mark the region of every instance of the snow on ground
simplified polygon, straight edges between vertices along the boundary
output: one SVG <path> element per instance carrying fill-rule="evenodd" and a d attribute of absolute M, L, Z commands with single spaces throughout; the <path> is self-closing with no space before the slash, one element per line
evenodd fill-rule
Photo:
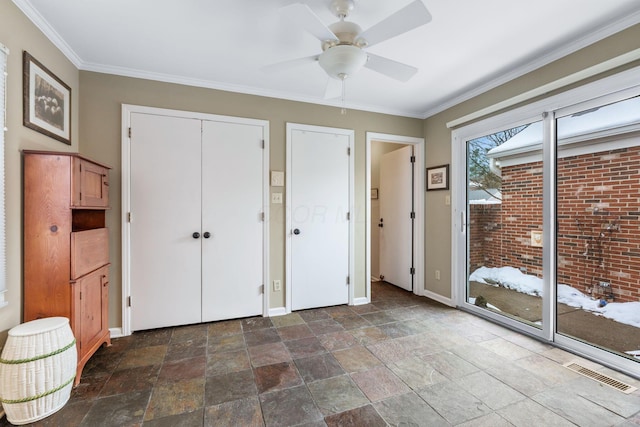
<path fill-rule="evenodd" d="M 557 284 L 557 301 L 564 304 L 589 311 L 596 315 L 600 315 L 618 322 L 640 328 L 640 302 L 627 302 L 623 303 L 611 302 L 600 308 L 598 301 L 570 286 L 563 284 Z M 525 274 L 513 267 L 490 268 L 480 267 L 471 274 L 468 280 L 495 286 L 501 286 L 525 294 L 542 297 L 543 292 L 543 280 L 535 276 Z"/>

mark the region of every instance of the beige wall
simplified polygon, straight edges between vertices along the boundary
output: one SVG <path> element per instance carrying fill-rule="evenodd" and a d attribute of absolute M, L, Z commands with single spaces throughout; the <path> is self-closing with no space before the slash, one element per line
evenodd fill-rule
<path fill-rule="evenodd" d="M 431 117 L 424 121 L 424 134 L 426 142 L 426 167 L 451 163 L 451 130 L 446 128 L 446 123 L 458 118 L 561 78 L 627 52 L 640 48 L 640 25 L 636 25 L 628 29 L 539 69 Z M 447 298 L 451 298 L 451 207 L 445 204 L 445 196 L 451 192 L 438 191 L 426 193 L 426 242 L 425 289 Z M 441 270 L 441 280 L 435 280 L 435 270 Z M 639 62 L 625 67 L 638 66 Z"/>
<path fill-rule="evenodd" d="M 9 305 L 0 309 L 0 344 L 4 343 L 7 330 L 19 324 L 22 319 L 22 196 L 22 162 L 20 150 L 27 149 L 70 151 L 78 151 L 79 72 L 75 67 L 22 13 L 11 1 L 3 0 L 0 4 L 0 42 L 9 48 L 7 86 L 7 126 L 8 130 L 5 134 L 5 173 L 7 249 L 7 277 L 8 291 L 6 295 Z M 23 126 L 22 105 L 22 60 L 23 50 L 27 51 L 71 88 L 72 100 L 71 133 L 72 147 Z"/>
<path fill-rule="evenodd" d="M 268 120 L 270 124 L 270 170 L 285 170 L 285 140 L 286 122 L 290 122 L 351 129 L 355 130 L 356 223 L 355 282 L 355 297 L 365 296 L 365 181 L 365 135 L 367 131 L 418 137 L 422 136 L 423 120 L 349 110 L 346 115 L 341 115 L 338 108 L 212 90 L 90 72 L 80 72 L 81 101 L 81 150 L 84 154 L 113 166 L 111 177 L 111 211 L 106 215 L 110 233 L 112 270 L 110 305 L 110 326 L 115 327 L 121 325 L 121 223 L 120 218 L 121 176 L 121 104 L 130 104 Z M 276 278 L 284 281 L 285 243 L 283 205 L 271 205 L 270 248 L 270 282 Z M 284 292 L 271 293 L 271 307 L 284 307 Z"/>

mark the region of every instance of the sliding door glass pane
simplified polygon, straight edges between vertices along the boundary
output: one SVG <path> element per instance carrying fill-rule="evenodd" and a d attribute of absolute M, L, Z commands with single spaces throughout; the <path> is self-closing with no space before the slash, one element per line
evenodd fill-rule
<path fill-rule="evenodd" d="M 619 102 L 590 109 L 557 119 L 557 332 L 640 362 L 640 258 L 640 96 Z"/>
<path fill-rule="evenodd" d="M 467 209 L 468 227 L 467 258 L 469 277 L 466 297 L 468 303 L 539 328 L 542 321 L 543 268 L 542 263 L 543 198 L 542 175 L 542 122 L 533 122 L 467 141 Z"/>

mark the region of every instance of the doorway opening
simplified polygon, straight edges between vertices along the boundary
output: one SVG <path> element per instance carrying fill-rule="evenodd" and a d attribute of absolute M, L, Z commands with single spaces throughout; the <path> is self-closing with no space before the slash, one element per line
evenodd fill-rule
<path fill-rule="evenodd" d="M 372 302 L 372 282 L 385 281 L 416 295 L 423 295 L 424 283 L 424 200 L 425 183 L 424 138 L 419 138 L 367 132 L 366 141 L 366 213 L 365 217 L 367 242 L 366 247 L 366 296 L 354 302 L 362 304 Z M 404 163 L 404 157 L 406 162 L 401 171 L 396 169 L 398 165 Z"/>

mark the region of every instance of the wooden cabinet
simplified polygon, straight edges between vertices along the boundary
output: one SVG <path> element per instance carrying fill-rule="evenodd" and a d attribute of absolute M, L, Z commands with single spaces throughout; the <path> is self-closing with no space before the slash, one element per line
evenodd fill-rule
<path fill-rule="evenodd" d="M 102 344 L 110 345 L 108 321 L 109 254 L 108 235 L 105 220 L 105 211 L 108 207 L 108 166 L 100 164 L 73 153 L 63 153 L 32 151 L 24 151 L 24 321 L 47 317 L 60 316 L 69 318 L 77 342 L 78 362 L 76 384 L 80 381 L 82 370 L 88 360 Z"/>

